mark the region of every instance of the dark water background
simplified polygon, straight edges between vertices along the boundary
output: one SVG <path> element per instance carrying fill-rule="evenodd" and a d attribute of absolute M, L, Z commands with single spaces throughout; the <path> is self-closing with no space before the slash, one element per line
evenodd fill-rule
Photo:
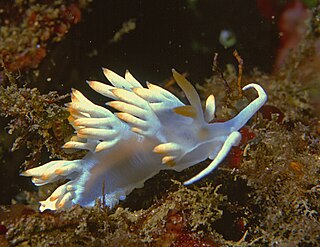
<path fill-rule="evenodd" d="M 94 1 L 91 5 L 91 11 L 85 14 L 81 23 L 72 28 L 64 41 L 52 47 L 51 58 L 42 63 L 40 81 L 44 81 L 49 75 L 52 79 L 49 86 L 61 90 L 59 82 L 63 82 L 64 85 L 71 84 L 78 87 L 83 87 L 86 79 L 96 78 L 104 80 L 100 68 L 107 67 L 122 75 L 127 68 L 141 81 L 150 80 L 156 82 L 161 82 L 170 76 L 173 67 L 180 71 L 189 73 L 193 81 L 201 82 L 206 77 L 211 75 L 211 68 L 214 51 L 220 53 L 220 64 L 236 62 L 232 55 L 233 50 L 237 49 L 243 58 L 247 69 L 258 67 L 265 71 L 271 71 L 277 46 L 277 27 L 270 21 L 262 17 L 257 9 L 255 1 L 245 0 L 214 0 L 207 0 L 195 1 L 194 7 L 190 6 L 192 1 L 145 1 L 129 0 L 127 1 Z M 127 21 L 132 18 L 136 19 L 136 29 L 123 37 L 119 43 L 109 44 L 115 32 L 121 28 L 123 22 Z M 233 30 L 237 38 L 237 44 L 226 51 L 218 41 L 220 30 L 229 29 Z M 202 51 L 192 48 L 196 44 L 202 47 Z M 89 56 L 95 49 L 98 56 Z M 52 65 L 51 60 L 55 61 L 55 66 Z"/>

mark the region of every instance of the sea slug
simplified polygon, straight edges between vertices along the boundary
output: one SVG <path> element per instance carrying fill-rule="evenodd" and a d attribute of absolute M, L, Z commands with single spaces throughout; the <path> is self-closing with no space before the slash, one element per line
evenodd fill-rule
<path fill-rule="evenodd" d="M 124 78 L 107 69 L 102 70 L 113 86 L 95 81 L 88 81 L 89 86 L 97 92 L 113 100 L 106 104 L 119 112 L 114 113 L 104 107 L 96 105 L 89 100 L 80 92 L 72 89 L 71 103 L 66 104 L 70 113 L 69 122 L 74 128 L 76 134 L 63 148 L 82 149 L 89 151 L 81 160 L 57 160 L 25 171 L 20 175 L 31 176 L 34 185 L 39 186 L 62 179 L 68 179 L 66 183 L 58 187 L 46 200 L 41 202 L 40 211 L 48 209 L 53 210 L 68 208 L 75 204 L 79 204 L 83 206 L 93 206 L 96 199 L 104 196 L 104 200 L 107 206 L 114 207 L 119 201 L 124 199 L 133 189 L 143 187 L 144 182 L 156 174 L 161 170 L 170 169 L 181 171 L 208 158 L 213 161 L 197 175 L 183 183 L 187 185 L 193 183 L 210 173 L 226 156 L 232 147 L 239 144 L 241 135 L 238 131 L 259 109 L 267 101 L 267 96 L 262 87 L 256 84 L 246 85 L 243 90 L 254 88 L 259 96 L 231 120 L 224 122 L 213 122 L 215 110 L 215 103 L 214 96 L 210 95 L 207 99 L 203 110 L 199 96 L 190 82 L 176 71 L 172 70 L 174 78 L 185 94 L 190 104 L 186 105 L 170 92 L 149 82 L 146 89 L 127 71 Z"/>

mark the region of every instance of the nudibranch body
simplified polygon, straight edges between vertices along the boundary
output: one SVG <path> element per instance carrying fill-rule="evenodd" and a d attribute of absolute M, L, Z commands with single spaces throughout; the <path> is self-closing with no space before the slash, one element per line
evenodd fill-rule
<path fill-rule="evenodd" d="M 210 95 L 207 99 L 204 111 L 198 94 L 193 86 L 179 73 L 173 70 L 173 77 L 184 92 L 190 104 L 186 105 L 171 93 L 164 89 L 151 83 L 147 83 L 147 88 L 143 88 L 139 82 L 127 71 L 124 78 L 105 68 L 104 73 L 113 86 L 95 81 L 88 81 L 89 86 L 99 93 L 114 100 L 106 103 L 119 112 L 113 113 L 106 108 L 93 103 L 76 90 L 72 90 L 71 98 L 72 102 L 67 105 L 70 114 L 69 121 L 75 130 L 76 134 L 71 140 L 65 144 L 63 148 L 82 149 L 89 150 L 83 159 L 70 161 L 64 160 L 53 161 L 38 167 L 27 170 L 22 175 L 31 177 L 34 184 L 39 186 L 62 179 L 70 180 L 57 188 L 47 200 L 41 202 L 40 210 L 68 208 L 75 204 L 79 204 L 83 206 L 93 206 L 96 199 L 104 196 L 104 200 L 107 206 L 112 207 L 125 198 L 133 189 L 142 187 L 145 181 L 164 169 L 170 169 L 181 171 L 208 158 L 212 160 L 208 167 L 183 184 L 188 185 L 202 178 L 211 172 L 226 156 L 231 148 L 239 144 L 241 135 L 238 131 L 257 111 L 267 100 L 266 92 L 257 84 L 249 84 L 242 89 L 254 88 L 259 96 L 231 120 L 225 122 L 209 123 L 214 119 L 215 107 L 214 95 Z"/>

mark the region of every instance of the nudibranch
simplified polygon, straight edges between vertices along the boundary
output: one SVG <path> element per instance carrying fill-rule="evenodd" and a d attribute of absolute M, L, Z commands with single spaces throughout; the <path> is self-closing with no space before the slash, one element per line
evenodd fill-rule
<path fill-rule="evenodd" d="M 45 201 L 41 201 L 40 211 L 63 209 L 68 208 L 75 204 L 79 204 L 83 206 L 93 206 L 96 199 L 104 197 L 104 201 L 109 208 L 113 207 L 134 189 L 143 187 L 145 181 L 161 171 L 167 169 L 172 169 L 179 172 L 208 158 L 213 161 L 198 174 L 183 184 L 190 185 L 212 172 L 224 159 L 232 147 L 239 144 L 242 135 L 238 131 L 252 117 L 267 100 L 267 96 L 262 87 L 254 83 L 244 86 L 243 90 L 254 88 L 259 96 L 254 100 L 232 119 L 225 122 L 213 122 L 215 111 L 215 100 L 213 94 L 208 97 L 203 110 L 199 96 L 193 86 L 184 76 L 172 69 L 173 76 L 189 101 L 190 105 L 186 105 L 170 92 L 156 85 L 147 82 L 146 89 L 127 71 L 124 78 L 107 69 L 102 70 L 112 86 L 96 81 L 88 81 L 89 86 L 97 92 L 113 100 L 105 104 L 118 111 L 114 113 L 106 108 L 93 103 L 77 90 L 72 89 L 71 102 L 66 105 L 70 113 L 69 122 L 74 127 L 76 135 L 62 147 L 67 148 L 88 150 L 87 154 L 81 159 L 72 161 L 62 160 L 51 161 L 41 166 L 27 170 L 21 174 L 25 176 L 31 176 L 34 184 L 40 186 L 62 179 L 67 179 L 66 183 L 58 187 Z"/>

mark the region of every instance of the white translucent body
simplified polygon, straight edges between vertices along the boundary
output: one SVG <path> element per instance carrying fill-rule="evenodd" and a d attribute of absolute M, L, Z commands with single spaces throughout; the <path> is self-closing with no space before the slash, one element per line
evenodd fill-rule
<path fill-rule="evenodd" d="M 208 123 L 214 119 L 215 105 L 213 94 L 208 97 L 205 108 L 203 112 L 199 96 L 191 84 L 181 75 L 173 70 L 173 76 L 188 98 L 190 105 L 186 106 L 175 96 L 161 87 L 148 83 L 147 88 L 143 88 L 139 82 L 127 71 L 124 78 L 104 68 L 105 75 L 113 86 L 94 81 L 88 82 L 89 86 L 99 93 L 114 100 L 107 104 L 119 112 L 114 114 L 106 108 L 94 104 L 86 98 L 77 90 L 72 91 L 72 102 L 67 104 L 70 114 L 69 120 L 76 131 L 76 135 L 63 146 L 68 148 L 89 150 L 87 155 L 81 160 L 69 161 L 62 160 L 52 161 L 44 165 L 25 171 L 22 175 L 27 176 L 32 176 L 34 184 L 39 186 L 65 178 L 71 180 L 57 188 L 47 200 L 41 202 L 40 210 L 54 210 L 68 208 L 75 204 L 79 204 L 83 206 L 93 206 L 97 198 L 103 197 L 107 206 L 112 207 L 125 198 L 133 189 L 142 187 L 145 181 L 164 169 L 170 169 L 181 171 L 208 158 L 212 159 L 210 165 L 194 177 L 184 183 L 186 185 L 193 183 L 210 173 L 225 158 L 232 146 L 238 146 L 241 136 L 238 131 L 256 112 L 266 101 L 267 97 L 263 89 L 258 84 L 249 84 L 242 89 L 254 88 L 258 94 L 258 98 L 253 101 L 234 118 L 224 123 Z"/>

